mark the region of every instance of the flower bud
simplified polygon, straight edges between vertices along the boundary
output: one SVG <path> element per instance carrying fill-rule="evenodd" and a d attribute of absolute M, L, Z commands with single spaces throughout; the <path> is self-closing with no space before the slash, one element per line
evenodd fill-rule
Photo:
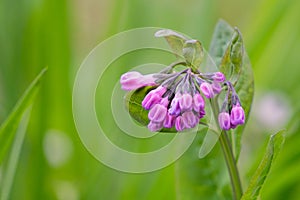
<path fill-rule="evenodd" d="M 214 75 L 212 77 L 215 82 L 224 82 L 225 80 L 225 75 L 224 74 L 220 72 L 218 72 L 214 73 Z"/>
<path fill-rule="evenodd" d="M 193 98 L 194 105 L 193 106 L 194 111 L 199 112 L 200 112 L 201 109 L 204 109 L 205 105 L 205 102 L 202 96 L 198 93 L 196 93 Z"/>
<path fill-rule="evenodd" d="M 181 97 L 182 96 L 178 93 L 177 93 L 171 102 L 171 104 L 169 110 L 169 114 L 171 115 L 175 115 L 175 116 L 179 115 L 181 111 L 180 110 L 179 104 L 179 100 Z"/>
<path fill-rule="evenodd" d="M 120 79 L 120 81 L 123 90 L 128 90 L 128 91 L 140 88 L 140 87 L 152 85 L 156 85 L 155 80 L 155 79 L 153 76 L 153 74 L 147 75 L 145 76 L 135 71 L 131 71 L 133 72 L 128 72 L 122 75 Z"/>
<path fill-rule="evenodd" d="M 231 111 L 230 120 L 231 120 L 231 124 L 236 126 L 237 125 L 246 123 L 245 122 L 245 116 L 244 111 L 242 107 L 238 105 L 237 105 L 233 107 Z"/>
<path fill-rule="evenodd" d="M 219 124 L 221 129 L 225 130 L 229 130 L 231 127 L 230 118 L 229 113 L 225 112 L 221 112 L 218 117 Z"/>
<path fill-rule="evenodd" d="M 212 87 L 209 83 L 205 82 L 200 85 L 200 89 L 206 98 L 213 98 L 214 96 L 213 88 Z"/>
<path fill-rule="evenodd" d="M 158 104 L 155 104 L 150 110 L 148 114 L 149 121 L 150 120 L 154 122 L 163 122 L 164 118 L 165 119 L 167 112 L 167 108 L 162 105 Z"/>
<path fill-rule="evenodd" d="M 168 128 L 172 128 L 175 124 L 175 116 L 168 114 L 167 113 L 166 118 L 164 122 L 164 127 Z"/>
<path fill-rule="evenodd" d="M 199 118 L 195 116 L 195 114 L 191 111 L 187 112 L 184 112 L 182 115 L 182 119 L 185 127 L 188 128 L 194 128 L 199 122 Z"/>
<path fill-rule="evenodd" d="M 221 87 L 220 83 L 216 82 L 213 82 L 211 86 L 212 86 L 214 94 L 218 94 L 222 91 L 222 87 Z"/>
<path fill-rule="evenodd" d="M 155 123 L 157 122 L 150 121 L 148 125 L 148 129 L 152 132 L 156 132 L 161 130 L 163 127 L 163 123 L 159 122 L 161 123 Z"/>
<path fill-rule="evenodd" d="M 177 131 L 183 131 L 185 128 L 184 122 L 183 121 L 182 116 L 178 116 L 175 121 L 175 127 Z"/>
<path fill-rule="evenodd" d="M 190 94 L 186 93 L 184 94 L 183 94 L 181 98 L 179 100 L 179 106 L 182 112 L 183 111 L 187 111 L 192 110 L 193 101 L 193 97 Z"/>
<path fill-rule="evenodd" d="M 151 107 L 155 104 L 159 103 L 161 101 L 163 93 L 166 91 L 166 88 L 160 86 L 160 87 L 157 88 L 149 92 L 145 97 L 142 102 L 142 106 L 147 110 L 151 109 Z"/>

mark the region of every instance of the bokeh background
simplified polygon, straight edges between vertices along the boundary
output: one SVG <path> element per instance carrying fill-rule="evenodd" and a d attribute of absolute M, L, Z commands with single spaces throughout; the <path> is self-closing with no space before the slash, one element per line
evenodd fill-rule
<path fill-rule="evenodd" d="M 243 137 L 243 147 L 239 165 L 244 179 L 248 180 L 259 161 L 269 135 L 282 127 L 286 127 L 288 131 L 285 145 L 273 167 L 262 192 L 262 199 L 298 199 L 300 188 L 300 136 L 299 132 L 300 64 L 299 54 L 300 50 L 300 1 L 294 0 L 281 1 L 277 0 L 239 0 L 191 0 L 179 1 L 115 0 L 111 1 L 97 0 L 1 0 L 0 5 L 0 122 L 3 122 L 28 85 L 42 68 L 48 65 L 48 71 L 34 106 L 27 133 L 22 149 L 11 192 L 11 199 L 161 199 L 175 199 L 174 169 L 172 165 L 162 170 L 146 174 L 129 174 L 118 172 L 103 165 L 93 158 L 82 144 L 75 129 L 72 114 L 72 89 L 76 71 L 87 54 L 100 42 L 112 35 L 131 28 L 151 26 L 169 28 L 182 32 L 199 40 L 208 48 L 215 24 L 220 17 L 240 29 L 243 35 L 246 48 L 252 64 L 255 78 L 255 101 L 252 111 L 252 115 Z M 130 60 L 135 61 L 134 55 Z M 127 59 L 126 64 L 132 63 Z"/>

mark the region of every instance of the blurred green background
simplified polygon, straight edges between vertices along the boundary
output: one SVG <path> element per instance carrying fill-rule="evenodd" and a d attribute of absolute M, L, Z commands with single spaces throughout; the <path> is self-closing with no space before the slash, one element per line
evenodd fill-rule
<path fill-rule="evenodd" d="M 256 93 L 252 116 L 244 134 L 242 154 L 239 165 L 245 184 L 255 169 L 263 152 L 263 148 L 270 133 L 282 127 L 289 128 L 284 148 L 272 169 L 262 193 L 262 199 L 298 199 L 300 188 L 300 137 L 299 133 L 300 107 L 300 86 L 299 82 L 300 72 L 299 62 L 300 42 L 300 1 L 294 0 L 281 1 L 277 0 L 239 0 L 189 0 L 181 1 L 113 0 L 76 0 L 72 1 L 60 0 L 1 0 L 0 5 L 0 122 L 4 121 L 23 92 L 41 69 L 48 65 L 48 70 L 33 109 L 12 188 L 11 199 L 176 199 L 173 165 L 159 171 L 146 174 L 126 174 L 111 169 L 96 161 L 83 146 L 76 132 L 72 115 L 72 88 L 76 72 L 84 58 L 97 44 L 113 34 L 133 28 L 151 26 L 169 28 L 182 32 L 203 42 L 204 46 L 208 49 L 214 27 L 219 18 L 223 18 L 232 25 L 239 27 L 243 35 L 246 48 L 254 69 Z M 130 65 L 130 60 L 126 60 L 126 65 Z M 120 74 L 125 71 L 114 72 Z"/>

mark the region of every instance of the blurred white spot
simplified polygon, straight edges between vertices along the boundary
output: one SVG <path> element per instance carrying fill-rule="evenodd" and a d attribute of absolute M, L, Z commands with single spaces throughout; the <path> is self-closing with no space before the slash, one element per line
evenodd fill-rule
<path fill-rule="evenodd" d="M 67 162 L 70 158 L 73 151 L 73 147 L 72 142 L 68 136 L 63 132 L 56 130 L 49 130 L 45 135 L 43 143 L 44 153 L 47 160 L 49 164 L 53 167 L 57 167 L 61 166 Z"/>
<path fill-rule="evenodd" d="M 268 92 L 261 96 L 254 102 L 253 109 L 253 113 L 258 123 L 266 128 L 271 129 L 277 129 L 282 128 L 286 125 L 290 118 L 292 113 L 291 107 L 289 103 L 287 98 L 283 94 L 274 92 Z"/>
<path fill-rule="evenodd" d="M 77 188 L 71 182 L 65 181 L 57 181 L 59 182 L 55 182 L 54 185 L 55 192 L 58 200 L 78 200 L 79 198 L 79 194 Z"/>

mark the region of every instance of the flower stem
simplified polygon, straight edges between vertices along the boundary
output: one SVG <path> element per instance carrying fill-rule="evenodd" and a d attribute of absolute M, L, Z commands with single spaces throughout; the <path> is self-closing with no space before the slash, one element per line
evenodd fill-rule
<path fill-rule="evenodd" d="M 219 140 L 224 156 L 229 173 L 230 177 L 233 194 L 233 199 L 235 200 L 239 200 L 241 197 L 243 193 L 238 170 L 235 159 L 233 154 L 232 147 L 227 135 L 226 131 L 222 130 L 219 128 L 220 133 L 221 131 Z M 219 107 L 217 103 L 217 99 L 215 98 L 211 100 L 211 104 L 215 120 L 218 122 L 218 119 Z"/>

